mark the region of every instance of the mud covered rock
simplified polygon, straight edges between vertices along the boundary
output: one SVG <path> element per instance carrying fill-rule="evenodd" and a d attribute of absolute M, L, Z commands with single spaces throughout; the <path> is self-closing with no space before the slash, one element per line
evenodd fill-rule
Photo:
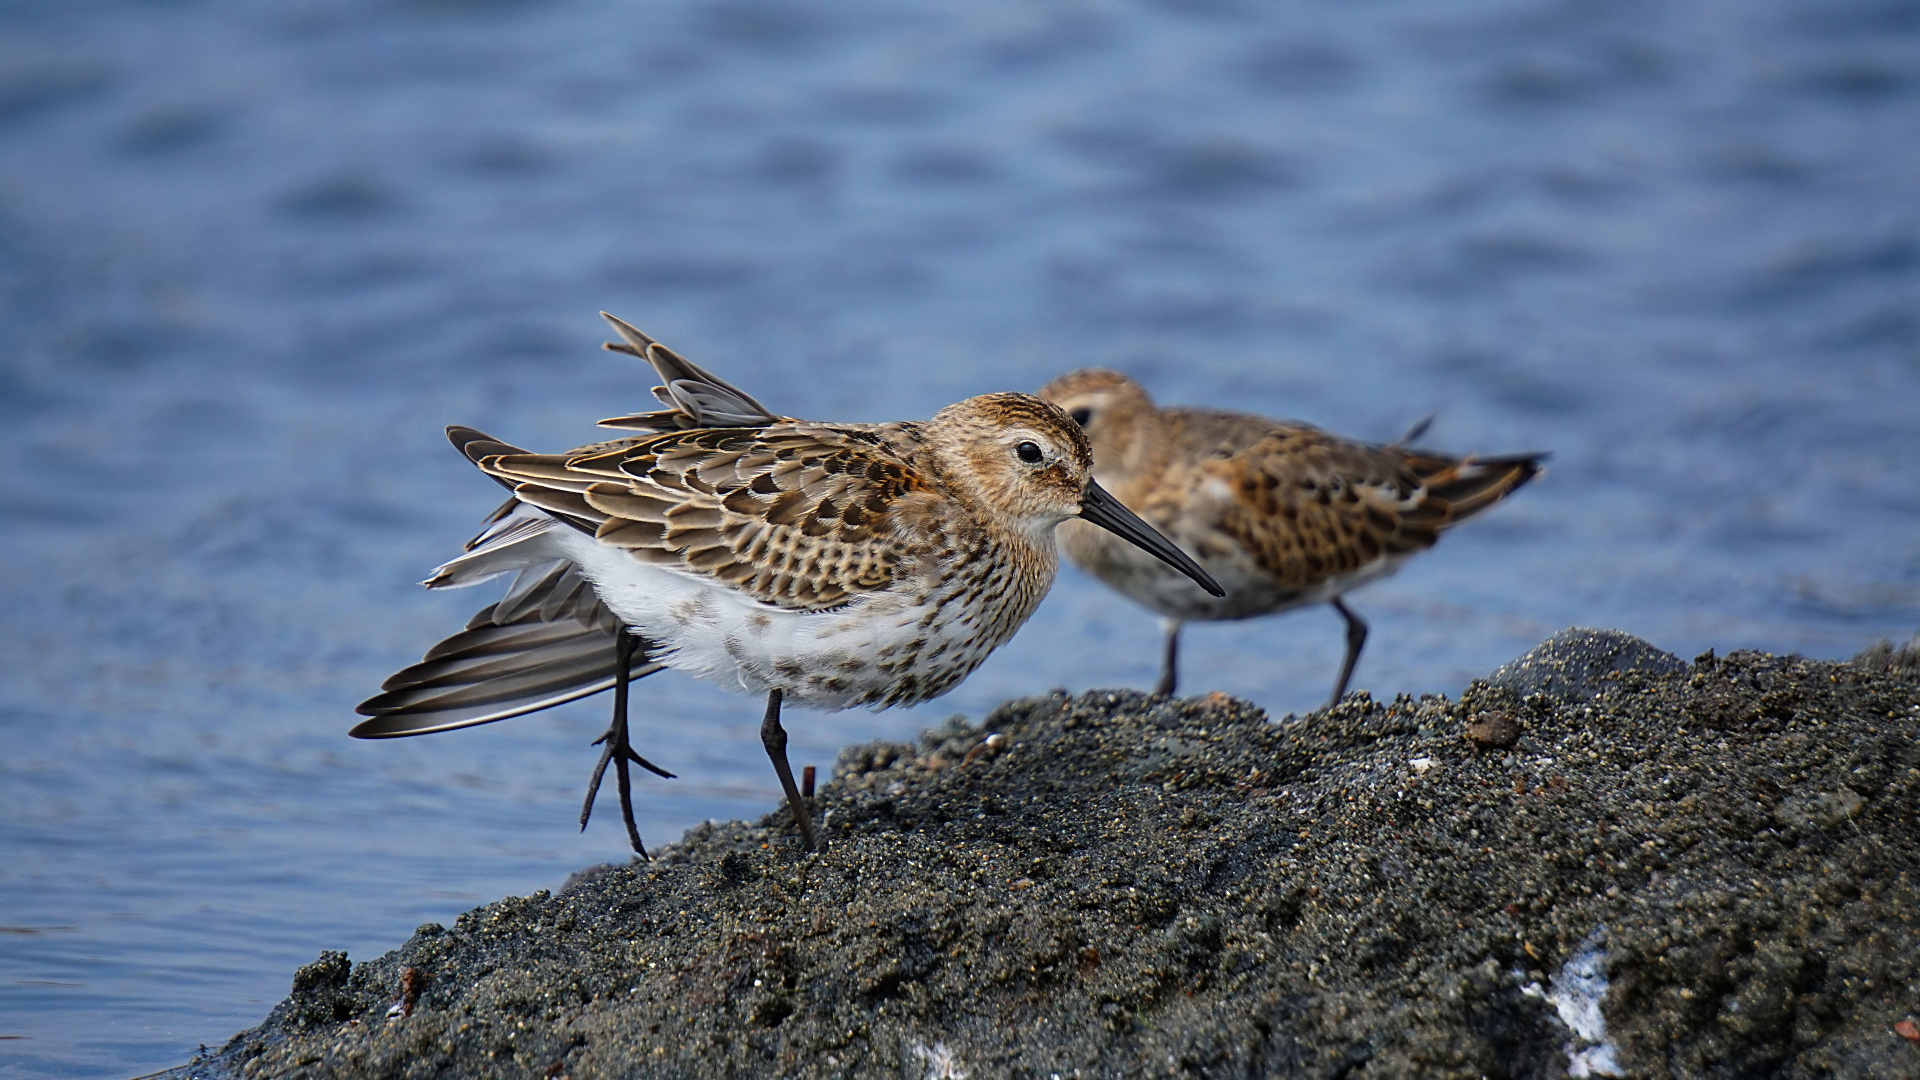
<path fill-rule="evenodd" d="M 1895 669 L 1744 653 L 1605 679 L 1590 700 L 1477 682 L 1460 699 L 1352 696 L 1335 709 L 1278 721 L 1221 694 L 1169 702 L 1130 692 L 1060 693 L 1006 704 L 975 726 L 954 722 L 919 741 L 850 748 L 816 801 L 828 851 L 802 857 L 786 816 L 696 828 L 654 860 L 581 873 L 559 894 L 507 899 L 420 932 L 397 951 L 350 968 L 334 953 L 302 971 L 294 994 L 263 1023 L 180 1073 L 202 1076 L 415 1077 L 1097 1077 L 1139 1076 L 1560 1077 L 1570 1069 L 1644 1077 L 1907 1076 L 1920 1071 L 1920 1047 L 1894 1031 L 1915 1009 L 1920 967 L 1920 682 Z M 1460 736 L 1468 719 L 1494 708 L 1514 714 L 1527 733 L 1510 751 L 1478 751 Z M 412 1015 L 394 1008 L 407 968 L 417 971 Z"/>
<path fill-rule="evenodd" d="M 1534 649 L 1494 671 L 1486 680 L 1492 686 L 1506 688 L 1521 698 L 1539 692 L 1564 703 L 1590 700 L 1609 684 L 1618 682 L 1623 674 L 1666 675 L 1686 669 L 1686 663 L 1636 637 L 1618 631 L 1572 628 L 1556 633 Z"/>

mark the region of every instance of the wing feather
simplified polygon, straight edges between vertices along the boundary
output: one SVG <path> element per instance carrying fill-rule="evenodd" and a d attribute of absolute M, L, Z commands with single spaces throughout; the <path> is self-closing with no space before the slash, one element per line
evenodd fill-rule
<path fill-rule="evenodd" d="M 684 358 L 622 320 L 603 312 L 602 316 L 612 325 L 623 341 L 606 344 L 604 348 L 645 359 L 664 384 L 653 391 L 667 410 L 616 417 L 600 421 L 601 426 L 657 431 L 728 427 L 757 427 L 783 420 L 742 390 Z"/>
<path fill-rule="evenodd" d="M 496 603 L 496 620 L 500 623 L 513 623 L 531 607 L 536 609 L 542 606 L 543 600 L 554 592 L 561 578 L 572 572 L 572 564 L 564 560 L 555 560 L 546 564 L 527 567 L 520 570 L 504 597 Z"/>
<path fill-rule="evenodd" d="M 555 518 L 649 562 L 684 566 L 689 550 L 668 540 L 670 514 L 676 537 L 709 537 L 726 516 L 717 507 L 688 500 L 712 495 L 740 474 L 742 456 L 751 457 L 748 469 L 762 468 L 776 460 L 753 436 L 688 447 L 664 474 L 666 486 L 642 482 L 651 468 L 627 469 L 641 437 L 623 437 L 578 448 L 567 455 L 535 455 L 471 428 L 452 425 L 446 435 L 461 453 L 514 493 L 466 546 L 470 556 L 441 567 L 429 585 L 467 584 L 511 569 L 519 572 L 502 600 L 478 611 L 463 630 L 437 644 L 421 662 L 397 673 L 357 711 L 371 718 L 352 731 L 358 737 L 394 737 L 478 724 L 538 710 L 611 687 L 619 622 L 571 562 L 540 559 L 539 537 Z M 653 392 L 666 411 L 611 419 L 607 425 L 665 433 L 694 429 L 757 429 L 784 421 L 750 395 L 609 315 L 623 342 L 607 347 L 646 359 L 664 383 Z M 754 570 L 721 558 L 725 542 L 690 552 L 731 580 Z M 513 514 L 521 501 L 546 512 L 551 518 Z M 634 678 L 661 669 L 649 663 Z"/>
<path fill-rule="evenodd" d="M 859 428 L 785 422 L 762 428 L 695 429 L 665 433 L 582 456 L 503 454 L 482 458 L 481 467 L 508 484 L 528 503 L 596 525 L 596 537 L 653 564 L 670 566 L 732 586 L 761 601 L 789 609 L 822 610 L 891 586 L 910 554 L 892 518 L 902 499 L 932 489 L 906 453 Z"/>
<path fill-rule="evenodd" d="M 1276 425 L 1265 437 L 1236 453 L 1201 465 L 1200 475 L 1224 486 L 1229 496 L 1219 501 L 1219 527 L 1252 554 L 1259 565 L 1285 585 L 1303 589 L 1332 576 L 1354 572 L 1384 557 L 1403 557 L 1433 546 L 1442 531 L 1494 504 L 1538 473 L 1545 454 L 1525 454 L 1475 460 L 1352 442 L 1304 425 Z"/>
<path fill-rule="evenodd" d="M 594 694 L 612 687 L 616 676 L 618 620 L 602 605 L 571 563 L 560 562 L 525 568 L 506 600 L 479 610 L 463 629 L 435 645 L 420 662 L 397 672 L 382 684 L 382 692 L 359 705 L 355 711 L 370 718 L 350 731 L 357 738 L 386 738 L 422 734 L 506 719 Z M 663 669 L 660 663 L 647 663 L 633 670 L 634 679 Z"/>
<path fill-rule="evenodd" d="M 515 494 L 521 501 L 548 511 L 565 519 L 597 525 L 605 516 L 595 511 L 585 498 L 571 490 L 550 488 L 538 481 L 519 482 L 514 488 Z"/>

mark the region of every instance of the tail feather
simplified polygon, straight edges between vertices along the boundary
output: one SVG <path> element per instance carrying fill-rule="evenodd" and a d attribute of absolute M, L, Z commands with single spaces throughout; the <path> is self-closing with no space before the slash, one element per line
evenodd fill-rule
<path fill-rule="evenodd" d="M 1426 519 L 1437 529 L 1444 529 L 1484 511 L 1521 486 L 1544 472 L 1543 462 L 1550 456 L 1546 451 L 1451 459 L 1413 453 L 1412 465 L 1425 481 L 1425 500 L 1410 517 Z"/>

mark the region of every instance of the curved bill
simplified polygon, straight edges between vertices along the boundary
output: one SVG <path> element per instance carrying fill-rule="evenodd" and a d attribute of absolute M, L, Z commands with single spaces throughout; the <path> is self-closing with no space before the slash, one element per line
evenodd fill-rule
<path fill-rule="evenodd" d="M 1224 596 L 1224 591 L 1212 577 L 1182 550 L 1129 510 L 1113 496 L 1090 479 L 1081 504 L 1081 519 L 1104 528 L 1181 571 L 1215 597 Z"/>

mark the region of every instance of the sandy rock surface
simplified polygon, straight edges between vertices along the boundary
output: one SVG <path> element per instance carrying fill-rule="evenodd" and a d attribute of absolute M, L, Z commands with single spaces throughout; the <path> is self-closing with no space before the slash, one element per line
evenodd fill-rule
<path fill-rule="evenodd" d="M 1621 634 L 1569 630 L 1454 700 L 1350 698 L 1334 710 L 1278 721 L 1221 694 L 1166 702 L 1127 691 L 1029 698 L 906 743 L 849 748 L 816 801 L 829 849 L 802 857 L 786 816 L 696 828 L 652 862 L 590 869 L 559 891 L 490 903 L 364 964 L 331 952 L 295 974 L 292 994 L 261 1024 L 174 1077 L 900 1077 L 1365 1076 L 1907 1077 L 1920 1075 L 1920 1043 L 1904 1036 L 1920 1002 L 1920 656 L 1888 646 L 1843 664 L 1742 653 L 1685 664 Z M 1473 724 L 1502 738 L 1469 739 Z"/>

